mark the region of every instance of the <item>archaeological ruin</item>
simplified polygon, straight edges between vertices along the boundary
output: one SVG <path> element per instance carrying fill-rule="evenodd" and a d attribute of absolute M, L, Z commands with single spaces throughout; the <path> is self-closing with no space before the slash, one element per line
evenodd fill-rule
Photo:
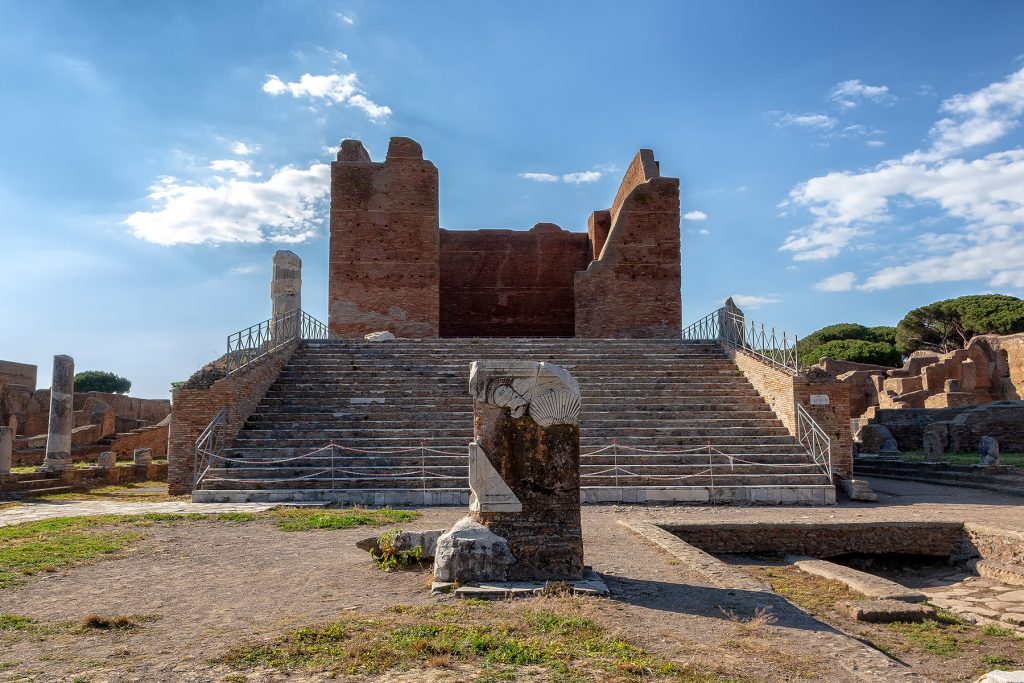
<path fill-rule="evenodd" d="M 384 161 L 373 161 L 359 140 L 343 140 L 331 173 L 328 321 L 325 325 L 300 309 L 301 260 L 289 251 L 276 254 L 271 285 L 273 318 L 229 335 L 226 355 L 204 367 L 175 390 L 169 436 L 169 489 L 201 501 L 330 501 L 376 505 L 485 505 L 476 478 L 491 465 L 499 472 L 503 457 L 474 441 L 474 401 L 460 381 L 472 364 L 542 362 L 565 368 L 580 386 L 578 496 L 582 502 L 724 502 L 834 504 L 836 483 L 852 476 L 849 387 L 826 373 L 803 372 L 797 362 L 793 337 L 766 331 L 731 303 L 683 329 L 681 322 L 679 179 L 664 176 L 652 150 L 640 150 L 630 163 L 609 208 L 592 212 L 584 233 L 541 222 L 529 230 L 447 230 L 439 228 L 438 170 L 414 140 L 392 137 Z M 503 489 L 486 495 L 519 499 Z M 285 314 L 300 323 L 281 326 Z"/>

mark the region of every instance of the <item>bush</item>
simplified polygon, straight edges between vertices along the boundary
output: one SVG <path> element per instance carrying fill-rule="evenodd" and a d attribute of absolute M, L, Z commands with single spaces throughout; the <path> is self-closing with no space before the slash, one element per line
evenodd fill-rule
<path fill-rule="evenodd" d="M 856 339 L 830 341 L 814 348 L 809 356 L 801 356 L 801 362 L 806 365 L 814 365 L 824 357 L 840 360 L 893 367 L 899 366 L 902 361 L 902 353 L 892 344 L 884 342 L 874 342 Z"/>
<path fill-rule="evenodd" d="M 107 393 L 125 394 L 131 389 L 131 382 L 127 379 L 110 372 L 90 370 L 76 374 L 74 380 L 74 392 L 81 393 L 95 391 Z"/>

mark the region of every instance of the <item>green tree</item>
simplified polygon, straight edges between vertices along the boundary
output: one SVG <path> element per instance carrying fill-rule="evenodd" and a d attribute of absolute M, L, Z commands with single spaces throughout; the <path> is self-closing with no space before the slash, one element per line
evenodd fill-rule
<path fill-rule="evenodd" d="M 937 302 L 911 310 L 898 324 L 896 330 L 896 343 L 901 352 L 908 354 L 916 350 L 925 349 L 946 353 L 965 346 L 972 337 L 982 334 L 1007 334 L 1024 331 L 1024 300 L 1009 295 L 989 294 L 985 295 L 970 295 Z"/>
<path fill-rule="evenodd" d="M 895 367 L 902 363 L 902 355 L 895 345 L 896 329 L 888 326 L 867 327 L 856 323 L 840 323 L 824 327 L 804 337 L 798 344 L 801 365 L 814 365 L 823 357 Z"/>
<path fill-rule="evenodd" d="M 902 361 L 902 355 L 895 345 L 884 341 L 878 342 L 859 339 L 845 339 L 829 341 L 812 349 L 808 356 L 801 356 L 801 362 L 805 365 L 815 364 L 824 357 L 855 362 L 894 367 L 899 366 Z"/>
<path fill-rule="evenodd" d="M 74 391 L 80 393 L 94 391 L 123 394 L 129 392 L 132 383 L 127 379 L 110 372 L 89 370 L 76 374 L 74 380 Z"/>

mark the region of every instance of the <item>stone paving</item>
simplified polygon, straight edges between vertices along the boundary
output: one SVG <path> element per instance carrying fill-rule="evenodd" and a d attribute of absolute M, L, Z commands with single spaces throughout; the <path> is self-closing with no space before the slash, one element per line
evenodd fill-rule
<path fill-rule="evenodd" d="M 213 514 L 224 512 L 258 512 L 271 509 L 275 504 L 251 503 L 195 504 L 187 501 L 153 502 L 68 501 L 70 502 L 41 502 L 23 503 L 14 508 L 0 511 L 0 527 L 27 522 L 63 517 L 117 514 L 175 513 L 190 513 Z"/>
<path fill-rule="evenodd" d="M 981 577 L 965 575 L 946 576 L 949 581 L 937 580 L 935 587 L 925 587 L 921 590 L 932 604 L 949 610 L 980 623 L 1001 622 L 1012 627 L 1024 626 L 1024 589 L 1003 584 Z"/>

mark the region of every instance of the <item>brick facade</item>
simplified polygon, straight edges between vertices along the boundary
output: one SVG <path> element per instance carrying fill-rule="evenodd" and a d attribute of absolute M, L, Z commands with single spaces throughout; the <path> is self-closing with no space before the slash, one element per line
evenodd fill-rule
<path fill-rule="evenodd" d="M 336 336 L 358 338 L 369 332 L 387 330 L 399 337 L 437 337 L 439 314 L 439 252 L 438 171 L 432 162 L 424 160 L 421 146 L 407 138 L 391 138 L 385 162 L 372 162 L 362 144 L 353 140 L 345 140 L 332 167 L 330 230 L 328 325 L 331 333 Z"/>
<path fill-rule="evenodd" d="M 553 224 L 539 224 L 528 231 L 499 230 L 455 231 L 442 230 L 440 234 L 440 336 L 445 337 L 572 337 L 575 333 L 574 274 L 590 263 L 588 234 L 566 231 Z"/>
<path fill-rule="evenodd" d="M 360 141 L 345 140 L 332 167 L 329 305 L 329 326 L 332 336 L 358 338 L 371 331 L 389 330 L 398 337 L 417 338 L 444 336 L 555 336 L 666 338 L 679 336 L 681 326 L 679 179 L 662 177 L 652 151 L 642 149 L 630 165 L 610 209 L 593 212 L 586 233 L 566 232 L 551 224 L 540 224 L 527 233 L 499 230 L 441 231 L 438 216 L 438 170 L 424 158 L 419 144 L 407 138 L 392 138 L 385 161 L 373 162 Z"/>
<path fill-rule="evenodd" d="M 827 376 L 801 374 L 795 377 L 789 373 L 765 363 L 753 355 L 724 343 L 723 349 L 765 401 L 791 434 L 797 436 L 796 402 L 800 403 L 831 439 L 831 455 L 834 474 L 842 478 L 852 478 L 852 436 L 850 424 L 850 410 L 849 387 Z M 828 403 L 824 405 L 811 405 L 811 394 L 828 396 Z"/>
<path fill-rule="evenodd" d="M 208 389 L 176 389 L 173 394 L 171 419 L 168 438 L 169 490 L 173 496 L 192 491 L 194 476 L 194 449 L 196 441 L 222 407 L 227 409 L 226 447 L 253 412 L 294 352 L 298 345 L 296 340 L 244 367 L 234 373 L 213 383 Z"/>
<path fill-rule="evenodd" d="M 576 335 L 583 337 L 604 337 L 665 338 L 678 336 L 681 329 L 681 276 L 679 179 L 660 177 L 658 165 L 651 150 L 641 150 L 632 161 L 621 184 L 612 207 L 607 213 L 610 226 L 598 257 L 575 278 L 576 318 Z M 601 236 L 604 214 L 592 216 L 590 229 L 596 241 Z"/>

